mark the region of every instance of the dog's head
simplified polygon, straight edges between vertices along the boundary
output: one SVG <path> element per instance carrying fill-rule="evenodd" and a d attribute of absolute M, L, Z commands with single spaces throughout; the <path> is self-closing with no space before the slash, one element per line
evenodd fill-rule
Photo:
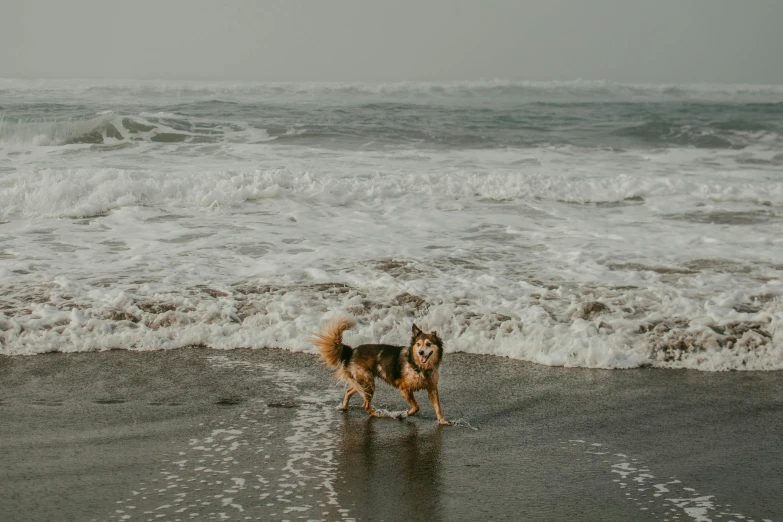
<path fill-rule="evenodd" d="M 440 363 L 443 353 L 443 344 L 441 339 L 435 330 L 429 333 L 424 332 L 414 323 L 412 327 L 412 335 L 410 343 L 410 350 L 413 361 L 418 368 L 424 370 L 436 368 Z"/>

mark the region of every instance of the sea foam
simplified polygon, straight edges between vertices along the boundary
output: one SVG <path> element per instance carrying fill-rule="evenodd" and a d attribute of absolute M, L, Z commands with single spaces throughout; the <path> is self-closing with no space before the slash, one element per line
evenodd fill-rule
<path fill-rule="evenodd" d="M 598 83 L 531 84 L 517 83 L 354 85 L 165 84 L 152 82 L 31 82 L 0 81 L 4 98 L 0 140 L 0 350 L 5 355 L 114 349 L 159 350 L 197 344 L 223 349 L 272 346 L 313 352 L 306 339 L 330 316 L 349 313 L 359 322 L 346 341 L 405 343 L 412 321 L 440 332 L 448 350 L 506 356 L 543 364 L 603 368 L 663 367 L 708 370 L 770 370 L 783 368 L 781 242 L 783 187 L 780 177 L 779 89 L 768 87 L 632 86 Z M 657 126 L 644 123 L 652 110 L 666 123 Z"/>

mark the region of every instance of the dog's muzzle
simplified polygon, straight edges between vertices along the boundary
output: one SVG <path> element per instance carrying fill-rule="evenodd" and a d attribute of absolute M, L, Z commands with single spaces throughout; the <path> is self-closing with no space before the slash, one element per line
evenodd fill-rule
<path fill-rule="evenodd" d="M 419 350 L 418 354 L 419 356 L 420 361 L 422 364 L 426 364 L 431 357 L 433 353 L 433 351 L 426 352 L 423 350 Z"/>

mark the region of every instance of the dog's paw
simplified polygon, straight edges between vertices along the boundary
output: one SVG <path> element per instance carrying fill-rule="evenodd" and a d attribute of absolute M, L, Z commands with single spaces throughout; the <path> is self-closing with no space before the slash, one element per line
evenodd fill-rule
<path fill-rule="evenodd" d="M 440 418 L 442 419 L 438 419 L 438 424 L 441 425 L 451 425 L 451 422 L 450 422 L 444 418 Z"/>

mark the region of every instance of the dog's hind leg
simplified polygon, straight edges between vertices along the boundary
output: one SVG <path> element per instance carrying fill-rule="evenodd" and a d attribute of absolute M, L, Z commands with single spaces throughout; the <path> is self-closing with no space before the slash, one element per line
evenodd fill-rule
<path fill-rule="evenodd" d="M 378 415 L 372 407 L 371 403 L 373 398 L 375 389 L 374 383 L 373 381 L 361 383 L 362 387 L 359 391 L 365 401 L 363 405 L 366 411 L 372 416 L 377 417 Z"/>
<path fill-rule="evenodd" d="M 415 414 L 419 411 L 419 407 L 416 401 L 412 391 L 405 389 L 401 389 L 402 396 L 411 404 L 411 409 L 407 413 L 408 416 L 411 416 Z"/>
<path fill-rule="evenodd" d="M 378 416 L 374 409 L 373 409 L 371 405 L 374 393 L 374 387 L 372 388 L 365 388 L 362 393 L 364 400 L 364 407 L 367 412 L 372 416 L 376 417 Z"/>
<path fill-rule="evenodd" d="M 375 390 L 375 385 L 374 376 L 369 372 L 364 369 L 358 368 L 351 371 L 351 380 L 355 390 L 361 395 L 364 400 L 363 408 L 372 416 L 378 416 L 371 405 Z"/>
<path fill-rule="evenodd" d="M 359 391 L 352 384 L 346 391 L 344 398 L 340 407 L 338 408 L 341 410 L 347 410 L 348 408 L 349 401 L 352 395 L 353 395 Z"/>

